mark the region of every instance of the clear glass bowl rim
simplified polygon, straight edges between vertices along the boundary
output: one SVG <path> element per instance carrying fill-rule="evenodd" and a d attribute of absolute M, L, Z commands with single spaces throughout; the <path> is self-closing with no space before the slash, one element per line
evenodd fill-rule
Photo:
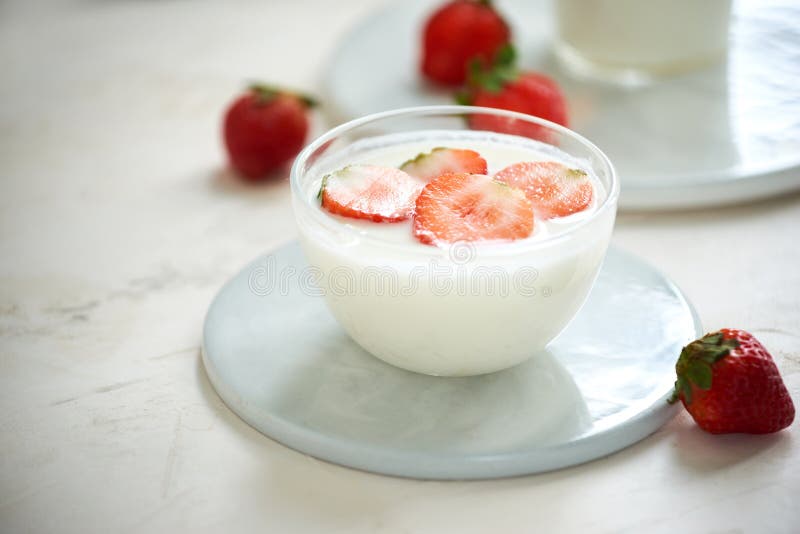
<path fill-rule="evenodd" d="M 472 243 L 482 256 L 511 255 L 558 244 L 567 240 L 576 233 L 585 228 L 607 211 L 616 209 L 620 186 L 615 168 L 607 156 L 592 142 L 570 129 L 542 118 L 517 112 L 493 108 L 457 105 L 437 105 L 401 108 L 374 113 L 341 124 L 320 135 L 305 147 L 296 158 L 290 171 L 290 184 L 292 196 L 305 207 L 314 221 L 326 229 L 338 233 L 352 234 L 353 238 L 377 246 L 396 250 L 403 249 L 413 255 L 437 255 L 441 253 L 442 248 L 391 242 L 372 236 L 362 234 L 354 229 L 341 224 L 310 203 L 300 182 L 303 175 L 302 169 L 311 155 L 323 145 L 354 129 L 387 119 L 418 116 L 445 115 L 461 116 L 468 114 L 488 114 L 509 118 L 522 120 L 548 128 L 579 142 L 592 152 L 607 169 L 610 182 L 606 197 L 600 206 L 588 217 L 564 232 L 538 240 L 521 240 L 499 243 Z M 297 210 L 298 202 L 294 202 L 294 209 Z"/>

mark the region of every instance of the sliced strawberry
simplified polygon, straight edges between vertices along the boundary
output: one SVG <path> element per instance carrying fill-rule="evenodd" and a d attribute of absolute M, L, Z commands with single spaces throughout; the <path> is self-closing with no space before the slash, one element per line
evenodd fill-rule
<path fill-rule="evenodd" d="M 541 162 L 521 162 L 507 167 L 497 173 L 494 179 L 524 191 L 526 196 L 531 202 L 537 218 L 546 219 L 565 216 L 582 211 L 590 205 L 593 197 L 593 189 L 589 176 L 582 170 L 570 168 L 560 163 L 551 161 Z"/>
<path fill-rule="evenodd" d="M 416 238 L 427 244 L 450 243 L 459 241 L 510 240 L 525 238 L 532 233 L 534 224 L 532 207 L 522 191 L 512 188 L 485 175 L 461 173 L 457 174 L 446 174 L 436 178 L 425 186 L 417 199 L 413 225 L 413 231 Z"/>
<path fill-rule="evenodd" d="M 403 163 L 400 169 L 415 177 L 427 182 L 444 174 L 453 173 L 487 174 L 487 161 L 473 150 L 436 147 L 429 153 L 421 153 L 414 158 Z"/>
<path fill-rule="evenodd" d="M 416 199 L 424 184 L 403 171 L 393 168 L 368 165 L 350 165 L 324 177 L 319 195 L 323 207 L 332 213 L 348 217 L 371 220 L 377 222 L 397 222 L 408 218 L 413 212 Z"/>

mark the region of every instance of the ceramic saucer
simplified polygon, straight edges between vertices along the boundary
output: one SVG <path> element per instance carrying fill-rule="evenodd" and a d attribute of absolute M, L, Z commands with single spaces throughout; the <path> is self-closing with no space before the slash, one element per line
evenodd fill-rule
<path fill-rule="evenodd" d="M 204 328 L 203 359 L 209 378 L 222 399 L 242 419 L 267 436 L 294 449 L 334 463 L 383 474 L 432 479 L 494 478 L 540 472 L 585 462 L 617 451 L 651 434 L 675 413 L 666 401 L 674 380 L 674 363 L 682 346 L 702 333 L 691 304 L 670 281 L 637 258 L 610 248 L 598 279 L 584 307 L 566 329 L 544 352 L 533 356 L 527 363 L 493 374 L 464 378 L 437 378 L 399 370 L 371 356 L 349 339 L 330 314 L 322 298 L 310 292 L 301 275 L 307 264 L 298 243 L 294 241 L 248 265 L 223 287 L 208 310 Z M 255 272 L 263 275 L 265 265 L 280 275 L 271 292 L 253 284 Z"/>

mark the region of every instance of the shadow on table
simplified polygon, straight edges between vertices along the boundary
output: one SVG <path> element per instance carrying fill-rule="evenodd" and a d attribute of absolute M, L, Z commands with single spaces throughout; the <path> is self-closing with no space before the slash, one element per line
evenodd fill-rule
<path fill-rule="evenodd" d="M 290 171 L 290 165 L 286 165 L 272 174 L 257 182 L 249 181 L 236 174 L 236 172 L 228 166 L 221 167 L 214 169 L 210 169 L 208 175 L 208 182 L 212 190 L 220 193 L 236 195 L 258 196 L 271 194 L 276 190 L 282 189 L 288 187 Z"/>
<path fill-rule="evenodd" d="M 672 429 L 675 442 L 673 449 L 674 457 L 678 464 L 690 471 L 700 474 L 705 474 L 724 469 L 739 463 L 750 460 L 762 454 L 773 454 L 778 450 L 790 447 L 791 437 L 788 431 L 762 435 L 736 434 L 714 435 L 701 430 L 687 415 L 676 419 Z"/>

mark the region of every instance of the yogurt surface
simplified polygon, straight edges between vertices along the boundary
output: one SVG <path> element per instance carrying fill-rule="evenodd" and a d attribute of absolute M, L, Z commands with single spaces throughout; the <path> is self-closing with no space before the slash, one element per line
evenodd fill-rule
<path fill-rule="evenodd" d="M 526 161 L 557 161 L 573 168 L 584 170 L 589 175 L 594 192 L 590 206 L 586 209 L 573 215 L 545 220 L 535 218 L 534 230 L 530 237 L 517 241 L 542 240 L 550 236 L 561 234 L 590 217 L 597 207 L 605 198 L 606 192 L 586 161 L 574 158 L 552 146 L 525 138 L 510 135 L 481 132 L 458 131 L 454 132 L 425 132 L 433 138 L 421 141 L 418 134 L 400 134 L 367 139 L 354 145 L 348 150 L 332 159 L 326 167 L 334 170 L 352 164 L 365 164 L 399 168 L 406 161 L 437 147 L 444 147 L 475 150 L 486 160 L 490 177 L 509 165 Z M 324 213 L 358 235 L 400 244 L 428 247 L 415 239 L 412 233 L 410 220 L 391 223 L 380 223 L 340 216 L 326 212 Z M 329 171 L 325 170 L 309 181 L 306 196 L 310 204 L 319 206 L 318 194 L 324 177 Z M 480 242 L 474 245 L 486 247 L 500 247 L 505 243 Z"/>
<path fill-rule="evenodd" d="M 561 42 L 587 61 L 610 67 L 672 72 L 679 72 L 711 61 L 723 54 L 727 47 L 731 0 L 557 0 L 555 5 Z"/>

